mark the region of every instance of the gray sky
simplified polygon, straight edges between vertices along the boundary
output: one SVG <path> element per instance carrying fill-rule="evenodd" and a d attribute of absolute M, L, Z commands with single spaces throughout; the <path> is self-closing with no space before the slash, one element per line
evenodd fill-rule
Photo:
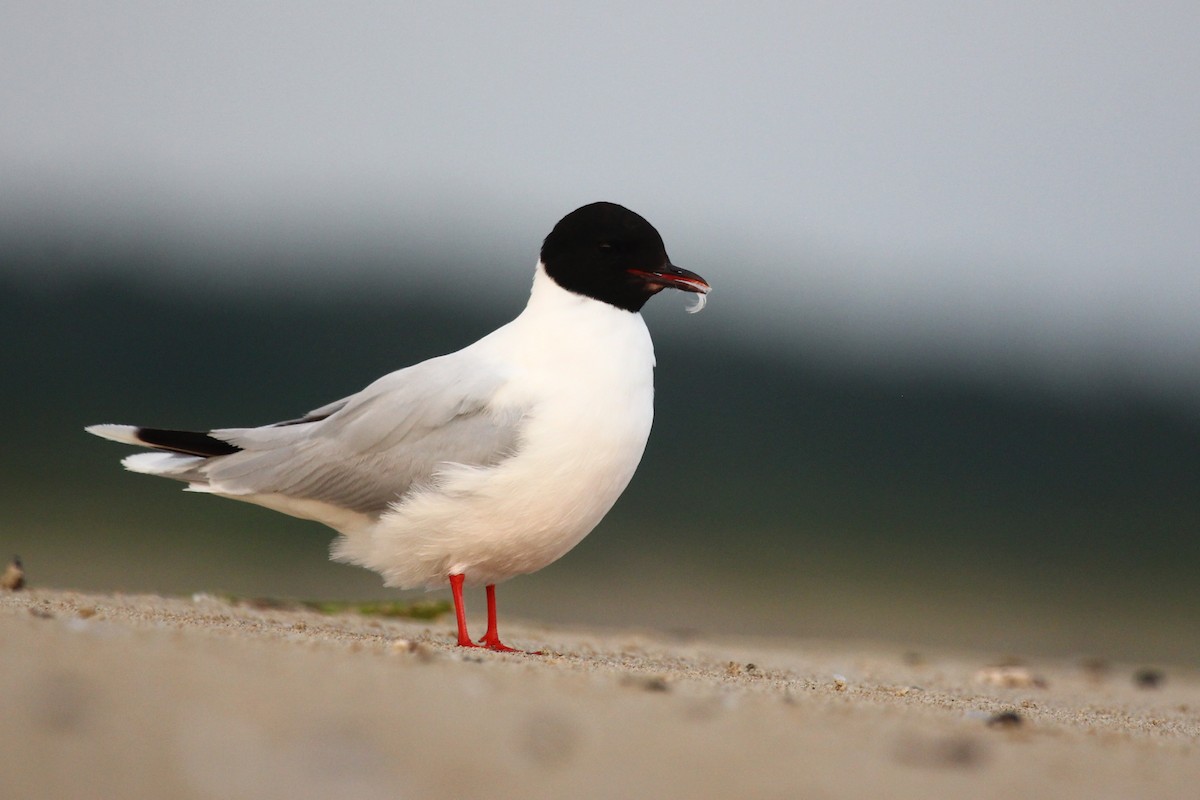
<path fill-rule="evenodd" d="M 969 353 L 1011 351 L 1067 371 L 1112 363 L 1195 385 L 1200 374 L 1200 3 L 1190 2 L 834 3 L 604 3 L 586 11 L 569 4 L 325 3 L 42 2 L 0 4 L 0 228 L 63 223 L 85 240 L 183 241 L 200 254 L 188 268 L 230 273 L 228 254 L 259 249 L 301 253 L 314 246 L 382 254 L 414 245 L 445 250 L 449 265 L 461 254 L 493 251 L 500 267 L 527 270 L 544 235 L 562 213 L 597 198 L 622 202 L 647 216 L 663 233 L 674 260 L 707 276 L 716 287 L 709 312 L 726 303 L 731 323 L 778 332 L 793 319 L 818 320 L 849 345 L 883 352 L 935 346 Z"/>

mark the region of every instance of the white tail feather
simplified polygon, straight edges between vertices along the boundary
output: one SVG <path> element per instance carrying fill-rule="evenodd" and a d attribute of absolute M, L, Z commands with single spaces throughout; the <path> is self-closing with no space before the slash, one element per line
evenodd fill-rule
<path fill-rule="evenodd" d="M 167 452 L 148 452 L 135 454 L 124 458 L 121 463 L 127 470 L 137 473 L 164 476 L 170 476 L 183 472 L 204 461 L 203 457 Z"/>
<path fill-rule="evenodd" d="M 137 436 L 138 427 L 129 425 L 109 424 L 99 424 L 85 427 L 85 431 L 94 435 L 110 440 L 127 444 L 146 446 Z"/>

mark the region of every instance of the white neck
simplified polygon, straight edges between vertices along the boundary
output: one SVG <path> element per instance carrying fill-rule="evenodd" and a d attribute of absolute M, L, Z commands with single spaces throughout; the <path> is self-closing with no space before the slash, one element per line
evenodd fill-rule
<path fill-rule="evenodd" d="M 539 261 L 536 266 L 530 296 L 526 311 L 531 309 L 544 310 L 569 308 L 575 310 L 581 307 L 594 306 L 610 309 L 620 314 L 637 316 L 636 312 L 629 312 L 590 297 L 564 289 L 546 273 L 544 265 Z"/>

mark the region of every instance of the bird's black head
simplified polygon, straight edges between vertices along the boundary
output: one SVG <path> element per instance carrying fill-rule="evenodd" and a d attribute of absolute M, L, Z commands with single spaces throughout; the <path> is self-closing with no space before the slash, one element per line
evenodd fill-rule
<path fill-rule="evenodd" d="M 671 264 L 662 239 L 657 230 L 641 216 L 617 204 L 599 201 L 577 209 L 560 220 L 545 240 L 541 253 L 541 260 L 547 274 L 561 287 L 635 313 L 655 294 L 666 287 L 704 294 L 709 291 L 709 284 L 700 276 Z"/>

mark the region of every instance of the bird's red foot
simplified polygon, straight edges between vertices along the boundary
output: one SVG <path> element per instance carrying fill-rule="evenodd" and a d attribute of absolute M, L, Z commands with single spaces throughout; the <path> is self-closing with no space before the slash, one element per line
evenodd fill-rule
<path fill-rule="evenodd" d="M 483 646 L 491 650 L 499 652 L 525 652 L 516 648 L 510 647 L 501 642 L 498 637 L 491 638 L 484 636 L 479 641 L 479 646 Z"/>
<path fill-rule="evenodd" d="M 544 655 L 543 651 L 527 651 L 505 645 L 499 638 L 498 635 L 487 634 L 479 640 L 479 644 L 473 646 L 483 646 L 490 650 L 498 652 L 503 652 L 520 653 L 530 655 Z"/>
<path fill-rule="evenodd" d="M 543 655 L 542 651 L 525 651 L 510 647 L 501 642 L 498 633 L 495 594 L 495 588 L 493 584 L 486 585 L 486 591 L 488 610 L 488 626 L 487 631 L 477 644 L 471 640 L 468 634 L 465 613 L 465 606 L 462 595 L 464 574 L 452 574 L 448 576 L 453 596 L 458 632 L 457 644 L 461 647 L 482 647 L 497 652 L 509 652 L 533 655 Z"/>

